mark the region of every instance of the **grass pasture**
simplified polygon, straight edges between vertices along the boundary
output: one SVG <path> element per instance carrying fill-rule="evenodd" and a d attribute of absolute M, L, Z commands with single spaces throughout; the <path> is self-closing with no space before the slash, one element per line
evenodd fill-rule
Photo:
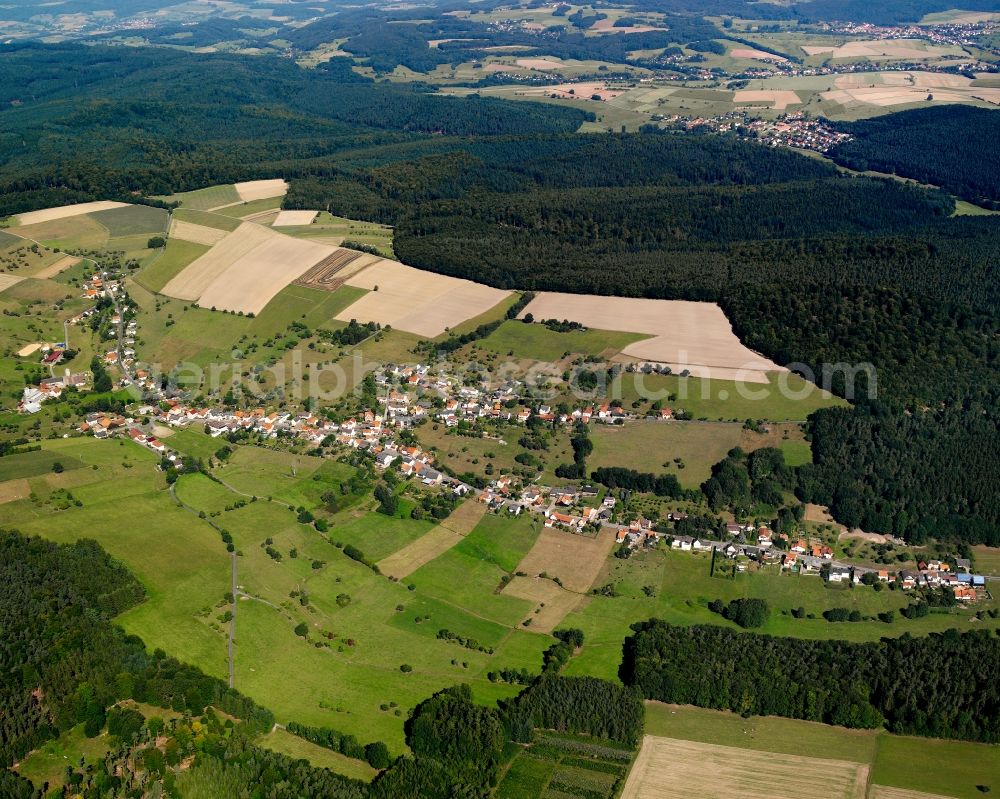
<path fill-rule="evenodd" d="M 378 772 L 366 763 L 312 743 L 277 726 L 272 731 L 256 740 L 256 744 L 296 759 L 304 759 L 317 768 L 326 768 L 350 778 L 370 782 Z"/>
<path fill-rule="evenodd" d="M 57 790 L 64 785 L 66 765 L 77 766 L 82 760 L 91 765 L 98 763 L 112 747 L 112 741 L 106 731 L 93 738 L 88 738 L 84 732 L 84 725 L 80 724 L 57 738 L 46 742 L 27 756 L 17 764 L 15 770 L 23 777 L 30 780 L 37 786 L 47 783 L 50 790 Z"/>
<path fill-rule="evenodd" d="M 406 577 L 445 553 L 469 535 L 486 513 L 486 506 L 473 500 L 467 500 L 452 512 L 450 516 L 424 535 L 379 561 L 379 567 L 383 572 L 398 579 Z"/>
<path fill-rule="evenodd" d="M 996 547 L 990 547 L 983 545 L 973 546 L 974 567 L 974 571 L 979 573 L 991 575 L 1000 576 L 1000 548 Z"/>
<path fill-rule="evenodd" d="M 520 623 L 531 609 L 531 603 L 506 592 L 496 593 L 506 572 L 493 563 L 479 559 L 475 555 L 459 549 L 464 540 L 460 538 L 457 546 L 445 541 L 450 548 L 422 565 L 407 576 L 408 582 L 417 586 L 423 593 L 476 613 L 477 615 L 512 628 Z M 422 558 L 416 557 L 412 562 L 419 564 Z"/>
<path fill-rule="evenodd" d="M 90 214 L 91 218 L 107 229 L 110 237 L 114 238 L 146 234 L 152 235 L 165 233 L 169 222 L 169 214 L 165 209 L 140 205 L 132 205 L 123 207 L 99 211 Z"/>
<path fill-rule="evenodd" d="M 525 620 L 525 625 L 541 632 L 550 632 L 562 622 L 563 618 L 577 607 L 600 573 L 614 543 L 614 533 L 608 528 L 603 528 L 596 537 L 575 534 L 551 528 L 543 528 L 531 549 L 520 561 L 517 570 L 527 576 L 517 576 L 503 589 L 502 594 L 528 602 L 530 613 Z"/>
<path fill-rule="evenodd" d="M 803 421 L 814 411 L 823 407 L 847 405 L 846 401 L 834 396 L 795 374 L 769 372 L 766 384 L 755 383 L 747 384 L 721 379 L 709 380 L 693 376 L 685 378 L 675 375 L 648 375 L 640 373 L 622 373 L 619 385 L 609 385 L 609 397 L 622 399 L 627 408 L 637 400 L 643 404 L 657 401 L 676 410 L 688 411 L 694 419 L 714 421 L 743 421 L 748 418 L 775 421 Z"/>
<path fill-rule="evenodd" d="M 442 529 L 447 534 L 456 535 L 446 528 L 435 528 L 432 521 L 386 516 L 372 512 L 350 513 L 345 522 L 337 520 L 331 530 L 333 540 L 346 544 L 351 544 L 363 552 L 367 558 L 379 561 L 380 567 L 387 574 L 399 577 L 404 575 L 393 570 L 391 562 L 384 561 L 395 553 L 406 551 L 416 542 L 421 541 L 435 529 Z M 408 563 L 409 558 L 402 558 L 401 562 Z"/>
<path fill-rule="evenodd" d="M 741 443 L 742 424 L 722 423 L 640 421 L 622 426 L 591 425 L 592 454 L 587 467 L 594 468 L 626 465 L 639 471 L 675 474 L 682 485 L 687 488 L 697 487 L 711 475 L 711 467 L 723 459 L 728 451 Z M 671 461 L 680 457 L 684 465 L 683 470 Z"/>
<path fill-rule="evenodd" d="M 477 344 L 482 347 L 501 355 L 512 353 L 516 357 L 547 362 L 561 360 L 566 354 L 603 355 L 610 358 L 618 354 L 629 345 L 648 337 L 642 334 L 592 329 L 562 333 L 553 331 L 541 324 L 528 324 L 513 320 L 502 323 L 499 328 Z"/>
<path fill-rule="evenodd" d="M 143 284 L 149 290 L 158 292 L 192 262 L 209 251 L 209 247 L 175 238 L 170 238 L 162 252 L 157 253 L 150 257 L 140 273 L 134 278 Z"/>
<path fill-rule="evenodd" d="M 58 463 L 62 465 L 63 469 L 68 470 L 83 468 L 85 464 L 79 458 L 46 450 L 41 450 L 9 455 L 0 459 L 0 482 L 22 478 L 34 477 L 54 471 L 53 466 Z"/>
<path fill-rule="evenodd" d="M 224 184 L 171 195 L 161 196 L 154 198 L 169 203 L 179 203 L 181 208 L 206 211 L 210 209 L 235 203 L 240 202 L 240 197 L 235 187 L 231 184 Z"/>
<path fill-rule="evenodd" d="M 724 602 L 741 597 L 766 598 L 771 610 L 769 619 L 758 631 L 769 635 L 872 642 L 886 636 L 922 635 L 954 628 L 964 630 L 998 627 L 997 619 L 974 621 L 975 611 L 992 607 L 996 603 L 980 602 L 976 609 L 962 608 L 910 620 L 897 615 L 892 623 L 870 620 L 853 623 L 830 623 L 821 616 L 824 610 L 840 607 L 859 611 L 863 616 L 874 617 L 878 612 L 897 610 L 909 604 L 913 598 L 903 591 L 877 591 L 868 587 L 849 588 L 825 583 L 818 575 L 784 573 L 773 567 L 725 578 L 709 576 L 710 556 L 659 549 L 633 554 L 627 561 L 609 557 L 596 581 L 597 585 L 614 584 L 618 597 L 590 596 L 562 622 L 585 631 L 586 647 L 565 667 L 568 674 L 589 674 L 615 680 L 622 655 L 622 642 L 632 623 L 658 617 L 672 624 L 730 624 L 708 610 L 708 603 L 717 598 Z M 789 610 L 802 606 L 806 617 L 794 619 Z M 643 589 L 650 586 L 653 597 Z"/>

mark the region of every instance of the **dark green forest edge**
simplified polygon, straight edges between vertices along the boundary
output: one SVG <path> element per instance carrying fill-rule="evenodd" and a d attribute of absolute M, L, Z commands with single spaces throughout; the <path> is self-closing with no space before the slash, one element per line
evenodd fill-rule
<path fill-rule="evenodd" d="M 629 750 L 637 745 L 643 726 L 643 705 L 635 690 L 595 678 L 558 676 L 561 661 L 557 656 L 519 695 L 491 709 L 473 703 L 468 686 L 457 686 L 434 695 L 414 708 L 406 724 L 406 741 L 412 755 L 390 763 L 386 746 L 378 741 L 362 746 L 348 736 L 293 724 L 288 729 L 317 743 L 369 761 L 383 771 L 371 785 L 253 745 L 251 740 L 274 725 L 273 714 L 219 681 L 158 651 L 149 654 L 138 637 L 124 635 L 109 619 L 145 598 L 141 584 L 91 540 L 63 546 L 0 530 L 0 628 L 4 629 L 0 666 L 0 796 L 36 799 L 43 791 L 7 768 L 42 743 L 81 724 L 89 738 L 106 728 L 114 743 L 108 756 L 92 767 L 68 762 L 66 783 L 59 795 L 92 797 L 145 795 L 156 782 L 173 795 L 190 795 L 399 799 L 403 797 L 485 797 L 497 783 L 502 770 L 522 746 L 533 742 L 537 729 L 579 734 Z M 145 718 L 128 700 L 162 708 L 169 721 L 155 714 Z M 583 642 L 578 632 L 553 645 L 553 650 Z"/>

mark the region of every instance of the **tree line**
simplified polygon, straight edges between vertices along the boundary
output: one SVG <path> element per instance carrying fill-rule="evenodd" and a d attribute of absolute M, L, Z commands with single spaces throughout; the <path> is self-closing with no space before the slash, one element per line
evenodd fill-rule
<path fill-rule="evenodd" d="M 1000 689 L 992 676 L 1000 666 L 1000 638 L 993 631 L 947 632 L 916 638 L 907 635 L 869 643 L 775 637 L 709 625 L 682 627 L 654 619 L 632 625 L 633 634 L 626 639 L 620 675 L 625 684 L 637 688 L 645 698 L 731 711 L 747 715 L 777 715 L 858 728 L 885 727 L 895 733 L 994 742 L 1000 741 Z"/>

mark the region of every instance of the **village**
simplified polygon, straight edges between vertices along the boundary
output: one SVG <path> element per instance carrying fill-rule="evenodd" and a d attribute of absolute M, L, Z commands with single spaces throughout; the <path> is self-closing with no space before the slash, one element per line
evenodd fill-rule
<path fill-rule="evenodd" d="M 604 400 L 556 408 L 532 399 L 522 382 L 508 379 L 496 386 L 477 385 L 425 364 L 385 364 L 372 374 L 378 405 L 338 421 L 311 411 L 274 410 L 192 405 L 183 391 L 166 391 L 135 358 L 137 327 L 120 281 L 102 271 L 85 280 L 84 296 L 99 303 L 70 320 L 66 327 L 81 324 L 99 313 L 106 317 L 97 329 L 102 339 L 116 342 L 101 358 L 104 366 L 119 368 L 118 387 L 133 387 L 141 398 L 124 413 L 99 411 L 87 414 L 76 432 L 100 438 L 126 438 L 160 456 L 163 467 L 184 471 L 185 459 L 162 441 L 169 430 L 192 427 L 228 442 L 251 437 L 263 442 L 284 439 L 298 441 L 314 449 L 329 448 L 341 454 L 359 453 L 381 471 L 392 470 L 404 479 L 412 479 L 431 490 L 449 491 L 458 497 L 471 496 L 492 513 L 518 516 L 524 513 L 539 514 L 545 527 L 592 535 L 604 527 L 614 529 L 618 546 L 629 552 L 662 545 L 679 552 L 708 553 L 731 562 L 734 574 L 770 567 L 784 572 L 818 576 L 832 584 L 892 584 L 899 590 L 949 588 L 958 602 L 973 603 L 985 588 L 985 578 L 972 574 L 967 560 L 921 562 L 912 570 L 892 571 L 836 561 L 831 546 L 784 533 L 774 534 L 766 525 L 729 523 L 725 538 L 678 535 L 674 525 L 688 516 L 676 511 L 668 513 L 667 524 L 623 513 L 614 492 L 587 485 L 543 486 L 504 474 L 484 484 L 470 485 L 438 466 L 434 455 L 415 443 L 411 429 L 430 420 L 449 429 L 465 425 L 471 432 L 479 422 L 558 425 L 625 424 L 637 419 L 617 402 Z M 53 375 L 25 388 L 19 408 L 24 413 L 36 413 L 44 400 L 58 398 L 66 388 L 84 389 L 94 381 L 90 373 L 55 375 L 67 346 L 65 342 L 44 347 L 42 363 Z M 669 369 L 657 363 L 635 363 L 626 367 L 628 371 L 669 374 Z M 649 411 L 653 419 L 668 423 L 676 418 L 673 408 L 663 407 Z"/>
<path fill-rule="evenodd" d="M 375 379 L 382 388 L 380 413 L 369 409 L 338 423 L 309 412 L 299 412 L 192 407 L 174 398 L 138 405 L 130 415 L 92 413 L 77 429 L 100 438 L 123 436 L 157 453 L 172 467 L 183 470 L 182 456 L 168 448 L 150 429 L 199 427 L 215 439 L 249 433 L 266 440 L 288 438 L 302 441 L 313 447 L 332 447 L 344 453 L 361 452 L 381 471 L 392 470 L 431 489 L 451 492 L 458 497 L 470 496 L 498 515 L 539 514 L 545 527 L 592 535 L 605 526 L 615 531 L 617 544 L 631 551 L 663 545 L 680 552 L 708 552 L 732 562 L 736 574 L 770 566 L 791 573 L 817 576 L 832 584 L 894 583 L 899 590 L 949 588 L 960 603 L 974 603 L 985 588 L 985 577 L 972 574 L 968 560 L 918 562 L 918 569 L 893 571 L 835 560 L 831 546 L 750 524 L 727 523 L 725 539 L 677 535 L 672 524 L 655 523 L 648 518 L 625 518 L 613 493 L 588 484 L 557 486 L 526 484 L 509 475 L 502 475 L 480 487 L 472 486 L 437 467 L 435 455 L 399 436 L 422 419 L 431 418 L 447 425 L 483 418 L 526 424 L 532 416 L 551 424 L 621 423 L 630 416 L 606 402 L 557 414 L 547 405 L 509 407 L 515 386 L 507 385 L 490 394 L 431 375 L 427 366 L 391 366 L 380 372 Z M 409 393 L 418 388 L 444 393 L 448 398 L 436 404 Z M 671 512 L 666 520 L 674 524 L 687 518 L 685 513 Z M 671 420 L 671 409 L 662 409 L 660 419 Z"/>

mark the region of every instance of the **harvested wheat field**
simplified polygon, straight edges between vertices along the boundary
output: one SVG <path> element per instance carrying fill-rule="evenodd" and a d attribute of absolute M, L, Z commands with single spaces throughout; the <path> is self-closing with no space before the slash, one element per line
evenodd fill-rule
<path fill-rule="evenodd" d="M 8 274 L 0 273 L 0 292 L 4 291 L 21 282 L 24 278 Z"/>
<path fill-rule="evenodd" d="M 528 96 L 548 96 L 557 95 L 566 99 L 592 99 L 595 94 L 602 100 L 612 99 L 624 93 L 624 90 L 610 89 L 605 82 L 586 82 L 582 83 L 568 83 L 555 86 L 547 86 L 528 89 L 519 93 Z"/>
<path fill-rule="evenodd" d="M 196 301 L 202 306 L 247 313 L 259 313 L 275 294 L 332 253 L 334 247 L 283 235 L 266 227 L 244 222 L 234 231 L 228 234 L 209 251 L 187 266 L 164 287 L 162 293 L 178 298 Z"/>
<path fill-rule="evenodd" d="M 767 372 L 788 371 L 748 349 L 739 341 L 721 308 L 715 303 L 600 296 L 542 292 L 522 311 L 522 316 L 530 312 L 536 320 L 553 319 L 577 321 L 589 328 L 648 334 L 652 337 L 629 345 L 621 352 L 633 358 L 664 363 L 676 371 L 687 369 L 693 376 L 758 383 L 768 383 Z"/>
<path fill-rule="evenodd" d="M 801 104 L 801 99 L 794 91 L 788 90 L 739 90 L 734 93 L 734 103 L 762 104 L 778 110 L 784 110 L 790 105 Z"/>
<path fill-rule="evenodd" d="M 27 477 L 0 482 L 0 504 L 14 501 L 26 498 L 31 494 L 31 488 Z"/>
<path fill-rule="evenodd" d="M 353 319 L 364 322 L 372 321 L 421 336 L 435 337 L 466 320 L 483 313 L 503 301 L 511 293 L 466 280 L 430 273 L 386 259 L 382 259 L 354 274 L 345 281 L 347 285 L 366 289 L 370 292 L 335 317 L 343 322 Z"/>
<path fill-rule="evenodd" d="M 586 594 L 599 574 L 614 544 L 615 534 L 611 528 L 602 528 L 597 536 L 590 536 L 544 527 L 535 543 L 519 564 L 517 570 L 533 578 L 544 572 L 550 577 L 558 577 L 567 591 Z"/>
<path fill-rule="evenodd" d="M 832 58 L 836 59 L 845 58 L 872 57 L 905 58 L 919 58 L 937 54 L 933 48 L 924 48 L 920 42 L 905 40 L 873 40 L 869 41 L 854 41 L 848 42 L 832 50 Z"/>
<path fill-rule="evenodd" d="M 235 188 L 242 202 L 247 202 L 255 200 L 284 196 L 287 192 L 288 186 L 284 179 L 272 179 L 270 180 L 259 180 L 236 183 Z"/>
<path fill-rule="evenodd" d="M 169 237 L 193 243 L 209 246 L 213 246 L 221 241 L 227 235 L 226 231 L 208 227 L 194 223 L 173 219 L 170 226 Z"/>
<path fill-rule="evenodd" d="M 544 71 L 560 69 L 564 66 L 560 61 L 544 58 L 523 58 L 516 59 L 515 63 L 519 66 L 530 69 Z"/>
<path fill-rule="evenodd" d="M 457 508 L 449 517 L 415 541 L 378 562 L 379 570 L 387 576 L 402 579 L 436 558 L 453 547 L 473 530 L 486 513 L 487 508 L 485 504 L 472 500 L 468 500 Z"/>
<path fill-rule="evenodd" d="M 581 594 L 562 588 L 552 580 L 536 577 L 523 577 L 515 576 L 502 592 L 506 596 L 511 596 L 532 602 L 534 606 L 532 613 L 527 618 L 531 620 L 530 629 L 535 632 L 550 633 L 559 626 L 564 618 L 587 599 Z"/>
<path fill-rule="evenodd" d="M 779 62 L 786 62 L 787 58 L 781 56 L 750 48 L 735 48 L 730 51 L 730 56 L 737 58 L 743 58 L 759 60 L 767 60 Z"/>
<path fill-rule="evenodd" d="M 55 277 L 62 272 L 78 264 L 82 259 L 79 257 L 67 255 L 41 270 L 31 276 L 37 279 L 50 279 Z"/>
<path fill-rule="evenodd" d="M 23 213 L 16 216 L 18 225 L 23 226 L 35 224 L 87 214 L 98 211 L 108 210 L 127 206 L 127 203 L 111 201 L 95 201 L 91 202 L 63 206 Z"/>
<path fill-rule="evenodd" d="M 298 210 L 281 210 L 271 225 L 275 227 L 286 226 L 295 226 L 310 225 L 319 213 L 318 211 Z"/>
<path fill-rule="evenodd" d="M 621 795 L 622 799 L 679 799 L 693 796 L 736 797 L 743 799 L 865 799 L 868 766 L 849 762 L 756 751 L 647 735 Z"/>

